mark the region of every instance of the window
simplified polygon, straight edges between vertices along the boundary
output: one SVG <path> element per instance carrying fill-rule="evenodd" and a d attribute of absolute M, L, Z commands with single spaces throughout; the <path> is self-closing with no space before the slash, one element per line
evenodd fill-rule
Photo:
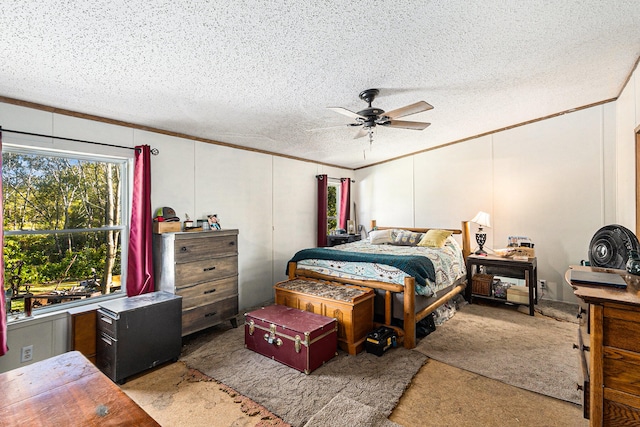
<path fill-rule="evenodd" d="M 122 291 L 120 285 L 126 267 L 127 217 L 128 207 L 127 188 L 128 160 L 124 159 L 35 150 L 6 146 L 3 150 L 3 166 L 2 171 L 5 245 L 4 253 L 5 271 L 5 294 L 10 305 L 9 322 L 32 310 L 42 310 Z"/>
<path fill-rule="evenodd" d="M 332 234 L 338 227 L 338 223 L 340 212 L 340 198 L 341 188 L 339 183 L 328 182 L 327 189 L 328 194 L 327 199 L 327 214 L 328 234 Z"/>

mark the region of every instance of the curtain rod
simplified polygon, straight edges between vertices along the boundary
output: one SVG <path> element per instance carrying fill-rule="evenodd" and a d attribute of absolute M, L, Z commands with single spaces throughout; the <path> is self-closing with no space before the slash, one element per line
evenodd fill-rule
<path fill-rule="evenodd" d="M 342 181 L 340 180 L 344 179 L 349 179 L 347 178 L 341 178 L 327 177 L 327 179 Z M 323 175 L 316 175 L 316 178 L 319 179 Z M 350 180 L 352 181 L 350 182 L 355 183 L 355 180 L 353 179 Z"/>
<path fill-rule="evenodd" d="M 77 139 L 40 134 L 14 130 L 6 129 L 0 127 L 0 132 L 6 132 L 20 134 L 24 135 L 42 137 L 68 141 L 85 143 L 104 146 L 117 148 L 130 149 L 135 150 L 135 147 L 129 147 L 111 144 L 97 142 Z M 155 155 L 159 155 L 159 151 L 156 147 L 150 150 L 151 154 Z"/>

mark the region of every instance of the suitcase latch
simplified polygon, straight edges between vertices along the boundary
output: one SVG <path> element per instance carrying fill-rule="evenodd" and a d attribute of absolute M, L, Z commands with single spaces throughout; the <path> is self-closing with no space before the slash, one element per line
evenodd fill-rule
<path fill-rule="evenodd" d="M 249 335 L 253 335 L 253 334 L 255 330 L 255 324 L 254 320 L 250 320 L 249 325 Z"/>
<path fill-rule="evenodd" d="M 274 344 L 278 347 L 282 345 L 283 344 L 282 340 L 278 337 L 276 337 L 276 330 L 277 326 L 274 324 L 270 324 L 270 331 L 269 333 L 264 335 L 264 339 L 270 344 Z"/>
<path fill-rule="evenodd" d="M 300 353 L 301 349 L 301 337 L 298 335 L 296 335 L 295 338 L 295 349 L 296 353 Z"/>

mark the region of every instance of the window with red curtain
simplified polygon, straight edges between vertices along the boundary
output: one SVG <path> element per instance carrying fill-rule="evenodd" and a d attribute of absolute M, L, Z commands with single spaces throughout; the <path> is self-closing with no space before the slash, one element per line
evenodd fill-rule
<path fill-rule="evenodd" d="M 324 175 L 316 175 L 317 181 L 317 247 L 323 247 L 327 246 L 327 232 L 328 224 L 327 220 L 328 178 L 326 174 Z"/>
<path fill-rule="evenodd" d="M 151 199 L 150 147 L 146 145 L 135 147 L 135 153 L 134 176 L 129 245 L 127 279 L 126 287 L 128 296 L 133 296 L 153 292 L 155 288 L 153 270 L 152 247 L 152 222 Z"/>

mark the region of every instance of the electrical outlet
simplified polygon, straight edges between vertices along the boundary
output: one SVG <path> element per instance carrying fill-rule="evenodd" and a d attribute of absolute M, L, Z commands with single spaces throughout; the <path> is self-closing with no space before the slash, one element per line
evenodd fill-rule
<path fill-rule="evenodd" d="M 32 360 L 33 358 L 33 345 L 28 345 L 30 346 L 26 346 L 22 347 L 21 352 L 21 363 L 27 362 Z"/>
<path fill-rule="evenodd" d="M 545 289 L 547 288 L 547 281 L 545 279 L 541 279 L 540 281 L 539 279 L 540 288 L 544 290 Z"/>

